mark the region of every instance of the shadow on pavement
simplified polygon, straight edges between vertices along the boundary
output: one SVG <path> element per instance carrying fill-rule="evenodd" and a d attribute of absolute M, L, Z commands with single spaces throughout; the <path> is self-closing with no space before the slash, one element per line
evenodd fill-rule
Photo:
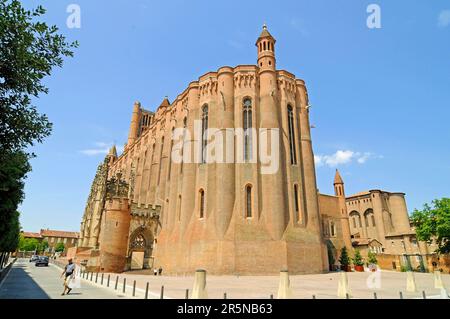
<path fill-rule="evenodd" d="M 50 298 L 46 293 L 29 275 L 25 270 L 26 266 L 25 265 L 15 264 L 11 269 L 0 288 L 0 299 L 48 299 Z"/>

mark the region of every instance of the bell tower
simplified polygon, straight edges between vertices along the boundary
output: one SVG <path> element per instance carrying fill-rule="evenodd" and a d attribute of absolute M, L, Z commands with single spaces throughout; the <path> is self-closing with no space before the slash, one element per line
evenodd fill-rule
<path fill-rule="evenodd" d="M 257 63 L 260 70 L 275 70 L 276 65 L 275 52 L 275 44 L 276 40 L 268 31 L 266 26 L 264 23 L 263 29 L 255 45 L 257 46 L 257 57 L 258 55 Z"/>
<path fill-rule="evenodd" d="M 336 170 L 334 181 L 335 196 L 338 197 L 339 209 L 341 213 L 341 220 L 342 234 L 345 245 L 348 251 L 351 252 L 352 250 L 351 234 L 350 229 L 349 219 L 347 211 L 346 201 L 344 187 L 344 183 L 342 178 L 338 170 Z"/>

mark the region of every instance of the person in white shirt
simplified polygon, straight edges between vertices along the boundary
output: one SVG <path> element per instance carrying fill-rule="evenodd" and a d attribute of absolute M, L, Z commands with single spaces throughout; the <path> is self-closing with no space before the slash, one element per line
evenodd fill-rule
<path fill-rule="evenodd" d="M 64 288 L 63 293 L 60 295 L 65 295 L 67 289 L 67 294 L 69 294 L 72 289 L 69 286 L 70 281 L 74 278 L 75 265 L 72 261 L 72 259 L 70 259 L 69 258 L 68 263 L 65 267 L 61 275 L 61 277 L 65 276 L 64 281 L 64 285 L 63 283 Z"/>

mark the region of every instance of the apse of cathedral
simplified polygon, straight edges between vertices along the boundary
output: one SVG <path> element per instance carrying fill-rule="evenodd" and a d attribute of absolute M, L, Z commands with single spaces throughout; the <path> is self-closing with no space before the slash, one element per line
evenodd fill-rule
<path fill-rule="evenodd" d="M 154 112 L 144 109 L 138 101 L 133 104 L 129 136 L 122 154 L 118 155 L 114 146 L 99 166 L 90 191 L 82 221 L 77 256 L 90 270 L 110 272 L 163 267 L 165 274 L 182 274 L 204 269 L 213 274 L 275 274 L 286 268 L 292 274 L 325 272 L 331 269 L 342 246 L 351 250 L 355 246 L 368 250 L 387 249 L 390 234 L 402 238 L 411 230 L 399 210 L 407 211 L 402 194 L 392 194 L 395 210 L 389 209 L 385 193 L 374 191 L 352 200 L 346 199 L 343 180 L 337 171 L 334 183 L 335 195 L 318 194 L 309 119 L 309 101 L 305 82 L 288 71 L 276 69 L 276 41 L 265 26 L 256 41 L 257 60 L 255 65 L 224 66 L 215 71 L 207 72 L 194 81 L 171 102 L 166 96 Z M 207 133 L 211 128 L 223 138 L 222 151 L 226 160 L 210 161 L 217 153 L 208 150 L 210 140 Z M 355 206 L 351 203 L 367 199 L 376 207 Z M 263 161 L 259 154 L 268 146 L 271 162 Z M 388 221 L 393 226 L 388 231 L 377 230 Z M 368 218 L 368 224 L 355 219 L 357 215 Z"/>

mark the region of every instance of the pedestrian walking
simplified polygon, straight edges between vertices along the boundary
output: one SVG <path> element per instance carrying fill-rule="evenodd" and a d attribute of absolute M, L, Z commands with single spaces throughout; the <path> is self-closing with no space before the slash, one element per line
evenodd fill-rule
<path fill-rule="evenodd" d="M 72 259 L 70 259 L 69 258 L 68 263 L 65 267 L 61 275 L 62 278 L 64 275 L 64 281 L 63 285 L 64 289 L 62 294 L 61 295 L 69 294 L 72 289 L 71 286 L 71 281 L 74 280 L 75 272 L 75 265 L 72 261 Z M 67 290 L 67 294 L 66 292 Z"/>

